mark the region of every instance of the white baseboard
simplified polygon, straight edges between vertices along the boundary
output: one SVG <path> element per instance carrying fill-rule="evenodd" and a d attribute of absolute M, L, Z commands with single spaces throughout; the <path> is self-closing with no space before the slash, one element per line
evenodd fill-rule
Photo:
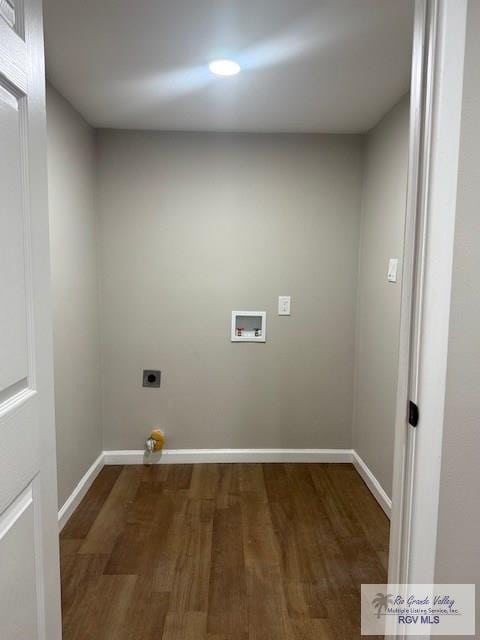
<path fill-rule="evenodd" d="M 73 513 L 78 506 L 104 465 L 104 452 L 102 452 L 84 475 L 72 493 L 61 508 L 58 514 L 59 526 L 60 532 L 66 524 Z"/>
<path fill-rule="evenodd" d="M 378 481 L 364 461 L 354 449 L 352 452 L 353 457 L 352 461 L 357 471 L 389 519 L 391 515 L 392 502 Z"/>
<path fill-rule="evenodd" d="M 349 449 L 182 449 L 176 450 L 168 449 L 159 454 L 153 454 L 146 457 L 144 450 L 129 450 L 103 451 L 82 478 L 58 513 L 60 532 L 85 495 L 104 465 L 174 464 L 217 463 L 352 463 L 387 516 L 390 518 L 391 508 L 391 500 L 385 492 L 376 478 L 356 451 Z"/>
<path fill-rule="evenodd" d="M 279 463 L 283 462 L 314 463 L 334 462 L 339 463 L 351 463 L 353 451 L 349 449 L 182 449 L 176 450 L 168 449 L 159 454 L 145 455 L 143 450 L 104 451 L 106 465 L 142 464 L 146 462 L 151 464 L 212 463 Z"/>

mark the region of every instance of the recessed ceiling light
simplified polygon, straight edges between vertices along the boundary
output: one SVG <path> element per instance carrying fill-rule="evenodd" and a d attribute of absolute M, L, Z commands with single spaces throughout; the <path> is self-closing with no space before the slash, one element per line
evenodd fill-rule
<path fill-rule="evenodd" d="M 221 76 L 232 76 L 237 74 L 242 70 L 239 64 L 233 60 L 227 59 L 220 59 L 210 62 L 209 67 L 210 70 L 213 74 Z"/>

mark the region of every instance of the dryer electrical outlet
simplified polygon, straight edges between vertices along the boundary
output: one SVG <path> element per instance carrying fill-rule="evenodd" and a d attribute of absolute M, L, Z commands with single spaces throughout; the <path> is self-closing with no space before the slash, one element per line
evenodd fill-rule
<path fill-rule="evenodd" d="M 142 386 L 148 388 L 159 388 L 161 384 L 161 371 L 157 370 L 143 370 Z"/>

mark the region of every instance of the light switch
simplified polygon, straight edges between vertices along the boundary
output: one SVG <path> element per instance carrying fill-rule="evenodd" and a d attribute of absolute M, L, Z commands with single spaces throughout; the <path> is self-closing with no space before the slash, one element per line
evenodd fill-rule
<path fill-rule="evenodd" d="M 278 315 L 290 315 L 291 313 L 291 297 L 289 296 L 279 296 L 278 301 Z"/>
<path fill-rule="evenodd" d="M 392 283 L 396 283 L 397 281 L 398 259 L 394 258 L 389 259 L 388 272 L 388 277 L 387 275 L 388 282 Z"/>

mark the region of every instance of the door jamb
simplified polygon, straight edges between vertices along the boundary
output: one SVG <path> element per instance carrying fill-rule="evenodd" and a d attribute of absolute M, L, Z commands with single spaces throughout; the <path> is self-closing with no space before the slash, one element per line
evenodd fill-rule
<path fill-rule="evenodd" d="M 402 291 L 393 488 L 393 499 L 390 543 L 389 584 L 434 583 L 444 405 L 447 365 L 449 316 L 459 149 L 460 140 L 466 17 L 468 0 L 416 0 L 410 114 L 409 171 L 408 175 L 404 266 Z M 418 431 L 407 424 L 407 407 L 410 399 L 420 406 L 420 419 Z"/>
<path fill-rule="evenodd" d="M 422 197 L 428 180 L 427 149 L 431 127 L 431 83 L 433 61 L 431 57 L 431 42 L 435 36 L 436 12 L 432 11 L 428 0 L 415 0 L 415 9 L 410 99 L 409 152 L 404 243 L 404 266 L 402 282 L 399 357 L 395 430 L 393 485 L 388 582 L 392 585 L 408 582 L 408 561 L 410 545 L 416 429 L 409 426 L 407 409 L 410 399 L 418 405 L 418 381 L 419 329 L 421 318 L 421 305 L 425 242 L 425 201 Z"/>

